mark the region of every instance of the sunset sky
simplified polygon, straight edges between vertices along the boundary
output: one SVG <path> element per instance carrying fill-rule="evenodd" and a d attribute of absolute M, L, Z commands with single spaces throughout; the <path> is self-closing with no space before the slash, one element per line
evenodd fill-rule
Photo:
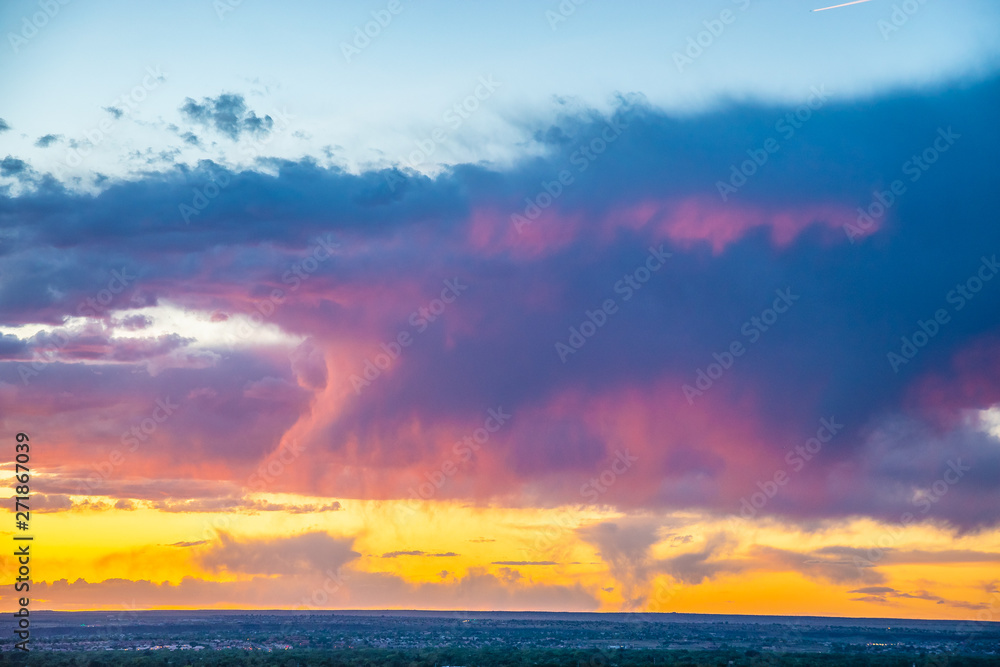
<path fill-rule="evenodd" d="M 813 13 L 831 3 L 787 0 L 489 2 L 185 0 L 159 5 L 120 1 L 16 0 L 0 5 L 0 424 L 11 497 L 16 433 L 31 437 L 32 609 L 309 608 L 643 611 L 1000 620 L 1000 169 L 1000 6 L 989 0 L 879 0 Z M 16 533 L 10 498 L 0 535 Z M 12 574 L 16 561 L 5 548 L 0 567 Z"/>

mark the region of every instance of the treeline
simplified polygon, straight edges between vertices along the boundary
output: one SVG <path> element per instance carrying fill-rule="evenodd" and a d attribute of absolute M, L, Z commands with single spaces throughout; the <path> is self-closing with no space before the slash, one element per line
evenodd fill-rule
<path fill-rule="evenodd" d="M 36 665 L 40 667 L 225 667 L 233 666 L 286 667 L 510 667 L 528 665 L 535 667 L 710 667 L 806 666 L 833 667 L 847 664 L 864 667 L 984 667 L 998 664 L 999 659 L 987 657 L 927 655 L 866 655 L 861 653 L 791 654 L 733 650 L 707 651 L 665 650 L 533 649 L 519 650 L 442 648 L 405 650 L 380 649 L 294 650 L 268 652 L 231 650 L 219 651 L 138 651 L 62 652 L 37 651 L 0 653 L 0 665 Z"/>

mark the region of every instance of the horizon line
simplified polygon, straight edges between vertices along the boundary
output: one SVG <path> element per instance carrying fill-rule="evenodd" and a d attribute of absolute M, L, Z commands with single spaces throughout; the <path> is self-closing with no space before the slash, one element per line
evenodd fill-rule
<path fill-rule="evenodd" d="M 443 610 L 429 609 L 355 609 L 344 608 L 338 609 L 268 609 L 246 608 L 219 609 L 203 608 L 171 608 L 157 609 L 120 609 L 64 610 L 40 609 L 33 613 L 80 614 L 107 613 L 126 613 L 131 614 L 161 612 L 246 613 L 295 613 L 304 615 L 322 613 L 391 614 L 396 613 L 463 614 L 545 614 L 608 615 L 636 616 L 641 615 L 672 616 L 725 616 L 775 618 L 863 620 L 869 621 L 932 622 L 965 623 L 972 622 L 1000 625 L 1000 621 L 983 621 L 971 619 L 883 617 L 877 616 L 840 616 L 776 614 L 716 613 L 665 611 L 569 611 L 533 610 L 474 610 L 452 609 Z"/>

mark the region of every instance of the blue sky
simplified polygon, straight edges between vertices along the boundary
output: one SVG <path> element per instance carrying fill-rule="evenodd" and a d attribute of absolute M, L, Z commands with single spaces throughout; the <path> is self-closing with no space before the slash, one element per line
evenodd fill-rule
<path fill-rule="evenodd" d="M 459 128 L 451 128 L 427 166 L 486 160 L 501 164 L 542 150 L 532 142 L 532 127 L 567 110 L 609 110 L 618 94 L 641 94 L 654 106 L 676 114 L 696 113 L 735 101 L 799 103 L 814 85 L 824 85 L 835 99 L 868 98 L 897 90 L 942 86 L 987 75 L 998 64 L 1000 7 L 986 0 L 957 2 L 913 1 L 909 15 L 885 0 L 819 13 L 809 11 L 824 2 L 744 0 L 661 3 L 542 2 L 416 3 L 399 0 L 396 14 L 371 42 L 348 60 L 342 49 L 377 12 L 389 15 L 387 2 L 289 2 L 280 8 L 252 0 L 181 0 L 157 7 L 129 2 L 66 2 L 34 35 L 23 23 L 41 11 L 37 2 L 6 2 L 0 10 L 5 45 L 0 51 L 0 89 L 7 91 L 0 112 L 13 131 L 0 135 L 0 149 L 46 172 L 67 161 L 68 141 L 82 141 L 109 116 L 103 109 L 142 83 L 148 67 L 166 76 L 100 143 L 81 167 L 65 171 L 86 178 L 96 172 L 113 176 L 167 165 L 149 162 L 145 151 L 181 150 L 171 161 L 192 164 L 203 158 L 246 166 L 249 155 L 309 156 L 354 170 L 401 160 L 418 140 L 426 140 L 448 109 L 474 92 L 479 76 L 491 76 L 501 85 Z M 252 154 L 232 141 L 208 139 L 196 150 L 178 137 L 189 129 L 178 110 L 186 98 L 214 97 L 224 92 L 242 95 L 258 116 L 283 112 L 295 119 Z M 699 35 L 705 48 L 679 67 L 677 59 Z M 46 149 L 33 146 L 37 138 L 60 134 Z"/>

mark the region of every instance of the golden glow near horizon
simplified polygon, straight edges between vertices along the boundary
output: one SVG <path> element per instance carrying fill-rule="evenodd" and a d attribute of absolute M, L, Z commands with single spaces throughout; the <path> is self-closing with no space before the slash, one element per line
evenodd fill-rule
<path fill-rule="evenodd" d="M 578 610 L 811 615 L 965 619 L 994 603 L 1000 531 L 956 536 L 931 525 L 891 526 L 865 519 L 829 523 L 806 530 L 772 521 L 747 522 L 690 513 L 627 515 L 593 508 L 515 508 L 430 500 L 414 505 L 406 501 L 342 500 L 338 511 L 169 512 L 144 506 L 128 510 L 99 505 L 36 514 L 35 595 L 41 609 L 120 609 L 125 599 L 145 608 L 302 608 L 302 600 L 325 587 L 332 592 L 316 598 L 330 608 L 559 608 Z M 295 506 L 329 504 L 328 500 L 287 495 L 267 497 L 271 503 Z M 622 534 L 602 544 L 596 528 L 613 522 Z M 276 594 L 284 588 L 303 592 L 291 599 Z M 462 594 L 470 587 L 480 591 L 476 600 Z M 211 599 L 197 597 L 201 589 L 211 589 Z M 653 542 L 643 542 L 643 529 Z"/>

